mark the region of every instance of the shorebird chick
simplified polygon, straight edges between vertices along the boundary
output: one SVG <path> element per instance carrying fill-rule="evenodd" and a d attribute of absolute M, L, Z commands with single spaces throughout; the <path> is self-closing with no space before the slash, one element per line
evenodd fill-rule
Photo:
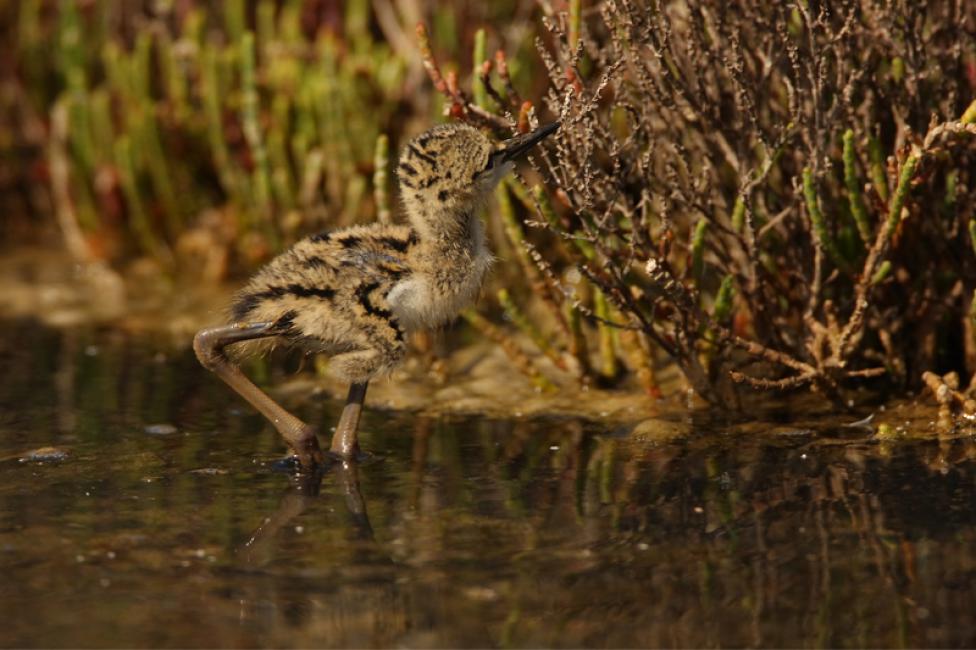
<path fill-rule="evenodd" d="M 407 333 L 444 325 L 475 299 L 493 257 L 486 246 L 484 228 L 477 212 L 501 178 L 513 168 L 515 160 L 559 127 L 555 122 L 496 145 L 476 128 L 461 124 L 439 125 L 409 142 L 400 156 L 398 171 L 402 200 L 409 224 L 356 226 L 310 236 L 269 262 L 237 294 L 231 307 L 232 324 L 198 331 L 193 347 L 201 363 L 220 377 L 273 423 L 304 467 L 314 466 L 324 460 L 314 430 L 275 402 L 250 381 L 225 354 L 227 345 L 267 338 L 331 356 L 330 370 L 351 384 L 348 398 L 331 442 L 331 453 L 345 460 L 358 454 L 357 427 L 369 380 L 391 370 L 403 358 Z"/>

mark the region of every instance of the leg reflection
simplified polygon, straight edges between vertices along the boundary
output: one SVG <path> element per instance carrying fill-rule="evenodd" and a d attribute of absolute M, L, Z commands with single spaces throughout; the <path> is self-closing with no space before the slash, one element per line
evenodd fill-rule
<path fill-rule="evenodd" d="M 317 646 L 326 638 L 329 645 L 358 648 L 364 645 L 390 647 L 406 632 L 406 601 L 397 578 L 401 575 L 394 559 L 375 541 L 359 479 L 356 461 L 329 464 L 323 471 L 295 476 L 275 511 L 256 529 L 238 553 L 238 565 L 244 571 L 233 580 L 239 630 L 247 641 L 235 644 L 277 646 Z M 314 529 L 319 533 L 296 535 L 291 530 L 302 523 L 307 531 Z M 320 493 L 323 478 L 326 482 L 324 494 Z M 326 530 L 321 525 L 325 523 L 333 524 Z M 341 497 L 345 505 L 334 503 Z"/>
<path fill-rule="evenodd" d="M 358 464 L 354 461 L 340 461 L 328 468 L 302 472 L 292 477 L 290 487 L 280 501 L 277 509 L 258 526 L 238 553 L 244 565 L 254 568 L 263 567 L 275 558 L 275 541 L 278 533 L 306 511 L 319 496 L 322 480 L 328 470 L 335 475 L 336 484 L 344 498 L 354 533 L 354 539 L 374 542 L 374 536 L 360 488 L 358 473 Z"/>
<path fill-rule="evenodd" d="M 357 534 L 356 537 L 361 540 L 375 541 L 373 532 L 366 509 L 366 505 L 361 493 L 358 474 L 358 463 L 353 460 L 343 460 L 335 466 L 337 484 L 345 499 L 351 522 Z"/>
<path fill-rule="evenodd" d="M 247 567 L 261 567 L 269 563 L 274 557 L 274 541 L 279 531 L 304 512 L 319 494 L 321 483 L 324 473 L 320 468 L 295 475 L 291 478 L 291 485 L 280 501 L 278 507 L 272 515 L 264 519 L 237 554 Z"/>

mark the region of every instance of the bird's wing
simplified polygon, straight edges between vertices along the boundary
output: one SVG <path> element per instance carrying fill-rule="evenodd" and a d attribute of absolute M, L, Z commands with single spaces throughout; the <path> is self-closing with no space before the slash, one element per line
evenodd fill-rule
<path fill-rule="evenodd" d="M 358 273 L 364 280 L 381 282 L 386 281 L 395 281 L 409 273 L 409 267 L 402 258 L 385 252 L 361 248 L 344 250 L 340 260 L 340 264 L 354 267 Z"/>

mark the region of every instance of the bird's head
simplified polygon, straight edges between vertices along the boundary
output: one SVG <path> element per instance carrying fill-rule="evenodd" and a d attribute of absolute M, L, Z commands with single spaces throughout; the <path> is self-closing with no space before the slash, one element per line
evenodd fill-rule
<path fill-rule="evenodd" d="M 442 124 L 429 130 L 410 141 L 402 151 L 398 167 L 398 177 L 405 206 L 412 219 L 417 215 L 446 211 L 470 213 L 478 204 L 484 201 L 495 186 L 513 167 L 517 159 L 558 128 L 559 122 L 543 126 L 530 132 L 499 143 L 494 142 L 473 126 L 458 123 Z"/>

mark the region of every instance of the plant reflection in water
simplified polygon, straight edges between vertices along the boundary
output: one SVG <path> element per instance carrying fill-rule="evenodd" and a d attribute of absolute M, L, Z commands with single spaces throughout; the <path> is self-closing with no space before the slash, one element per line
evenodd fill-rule
<path fill-rule="evenodd" d="M 7 373 L 0 376 L 0 547 L 0 645 L 11 646 L 527 646 L 870 646 L 970 646 L 976 637 L 972 611 L 976 598 L 976 438 L 964 427 L 935 436 L 923 410 L 883 418 L 926 440 L 879 440 L 872 429 L 846 427 L 852 416 L 802 411 L 768 411 L 765 423 L 735 423 L 698 411 L 633 427 L 575 418 L 497 419 L 366 410 L 363 423 L 364 442 L 377 458 L 356 467 L 333 465 L 323 474 L 297 478 L 272 469 L 281 447 L 262 419 L 234 405 L 188 354 L 113 332 L 73 331 L 64 335 L 28 324 L 7 325 L 0 346 Z M 285 397 L 291 407 L 318 427 L 333 422 L 341 402 Z M 50 446 L 63 453 L 29 453 Z"/>

